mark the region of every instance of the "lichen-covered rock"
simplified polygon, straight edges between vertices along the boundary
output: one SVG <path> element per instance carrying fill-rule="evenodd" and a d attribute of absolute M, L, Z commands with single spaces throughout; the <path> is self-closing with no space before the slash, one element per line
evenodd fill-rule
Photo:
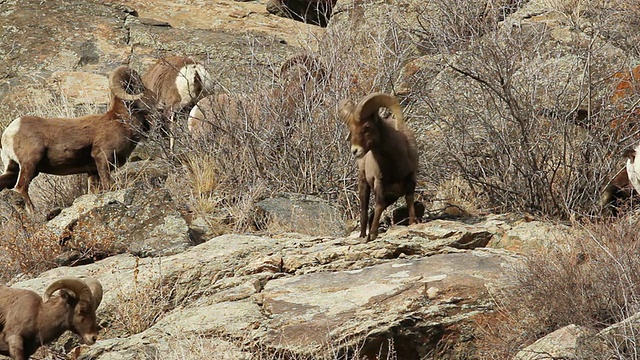
<path fill-rule="evenodd" d="M 68 249 L 81 251 L 89 244 L 100 243 L 100 247 L 106 250 L 106 255 L 127 252 L 140 256 L 164 256 L 181 252 L 194 245 L 189 233 L 189 228 L 185 220 L 179 212 L 167 189 L 146 189 L 131 188 L 97 195 L 89 194 L 77 198 L 71 207 L 65 209 L 57 216 L 48 222 L 48 228 L 55 233 Z"/>
<path fill-rule="evenodd" d="M 329 202 L 314 196 L 308 195 L 286 193 L 276 197 L 264 199 L 255 205 L 256 211 L 254 219 L 257 228 L 261 230 L 267 230 L 271 229 L 275 230 L 295 232 L 303 234 L 322 236 L 338 236 L 346 234 L 346 227 L 345 222 L 339 210 Z"/>

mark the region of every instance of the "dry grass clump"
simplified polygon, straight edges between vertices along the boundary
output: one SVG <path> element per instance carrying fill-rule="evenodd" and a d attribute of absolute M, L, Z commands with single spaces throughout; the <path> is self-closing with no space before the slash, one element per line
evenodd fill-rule
<path fill-rule="evenodd" d="M 561 239 L 556 243 L 530 256 L 511 273 L 512 285 L 497 296 L 500 311 L 496 320 L 486 322 L 480 346 L 483 350 L 483 358 L 499 359 L 512 357 L 518 350 L 549 333 L 569 324 L 581 325 L 597 331 L 624 320 L 640 311 L 640 235 L 636 230 L 640 220 L 633 216 L 627 216 L 610 223 L 590 223 L 581 227 L 580 231 L 570 238 Z M 634 337 L 628 337 L 626 343 L 608 344 L 611 351 L 629 359 L 630 343 L 636 344 Z M 592 353 L 590 358 L 600 358 Z"/>
<path fill-rule="evenodd" d="M 133 285 L 127 284 L 112 290 L 117 293 L 117 299 L 115 307 L 110 312 L 108 331 L 105 337 L 126 336 L 137 334 L 144 331 L 156 323 L 164 315 L 177 306 L 175 302 L 175 286 L 160 279 L 154 282 L 144 283 L 138 280 L 139 270 L 137 263 L 133 273 Z"/>
<path fill-rule="evenodd" d="M 20 273 L 30 277 L 56 266 L 55 259 L 61 252 L 57 236 L 51 231 L 45 228 L 9 203 L 1 203 L 0 216 L 0 223 L 1 227 L 0 234 L 0 283 L 6 283 L 16 275 Z"/>

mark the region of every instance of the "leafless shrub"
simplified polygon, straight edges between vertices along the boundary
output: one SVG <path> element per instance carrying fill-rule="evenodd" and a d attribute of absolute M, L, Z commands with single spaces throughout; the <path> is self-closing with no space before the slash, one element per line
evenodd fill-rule
<path fill-rule="evenodd" d="M 55 234 L 42 227 L 40 223 L 28 216 L 23 212 L 9 204 L 2 204 L 0 215 L 2 227 L 0 231 L 0 283 L 6 283 L 14 276 L 21 273 L 27 276 L 33 276 L 56 266 L 55 258 L 61 251 Z"/>
<path fill-rule="evenodd" d="M 469 43 L 496 29 L 500 21 L 504 20 L 506 16 L 520 8 L 527 1 L 519 0 L 478 1 L 456 0 L 438 0 L 426 2 L 418 13 L 418 20 L 419 26 L 413 30 L 418 39 L 418 46 L 427 53 L 450 53 L 467 47 Z"/>
<path fill-rule="evenodd" d="M 512 285 L 496 297 L 501 311 L 494 319 L 483 323 L 486 332 L 483 337 L 485 341 L 480 343 L 480 348 L 485 348 L 483 358 L 510 358 L 521 348 L 549 333 L 569 324 L 580 325 L 598 331 L 624 320 L 640 311 L 640 235 L 635 230 L 639 223 L 632 215 L 617 220 L 613 223 L 589 223 L 574 234 L 551 245 L 530 256 L 511 272 Z M 622 341 L 608 344 L 610 350 L 621 355 L 625 359 L 638 359 L 635 355 L 630 357 L 634 351 L 637 338 L 629 336 Z M 598 359 L 606 354 L 592 354 L 584 358 Z"/>
<path fill-rule="evenodd" d="M 640 34 L 637 30 L 640 26 L 640 9 L 636 0 L 619 0 L 607 2 L 590 1 L 587 10 L 589 16 L 595 20 L 593 22 L 598 31 L 605 37 L 614 44 L 627 52 L 632 56 L 636 58 L 640 57 Z"/>
<path fill-rule="evenodd" d="M 552 42 L 546 29 L 508 28 L 477 40 L 473 49 L 447 61 L 448 70 L 444 68 L 437 79 L 424 79 L 421 106 L 433 110 L 426 115 L 427 132 L 432 145 L 427 154 L 436 152 L 425 166 L 432 169 L 433 182 L 440 183 L 444 180 L 459 177 L 469 184 L 471 191 L 482 195 L 486 202 L 481 206 L 494 211 L 528 211 L 564 218 L 595 213 L 598 195 L 614 171 L 622 165 L 619 156 L 623 147 L 629 145 L 629 133 L 613 131 L 609 120 L 613 115 L 606 105 L 611 94 L 612 64 L 598 60 L 608 46 L 595 38 L 574 48 L 569 56 L 549 47 Z"/>

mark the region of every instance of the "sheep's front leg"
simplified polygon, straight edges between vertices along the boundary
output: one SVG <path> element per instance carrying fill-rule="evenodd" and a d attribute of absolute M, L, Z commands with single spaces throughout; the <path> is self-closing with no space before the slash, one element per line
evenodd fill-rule
<path fill-rule="evenodd" d="M 367 234 L 368 218 L 368 213 L 369 201 L 371 190 L 369 185 L 364 177 L 364 173 L 359 176 L 358 189 L 360 205 L 360 239 L 366 239 Z"/>
<path fill-rule="evenodd" d="M 381 215 L 384 210 L 387 206 L 387 203 L 385 198 L 384 189 L 380 180 L 376 179 L 374 183 L 374 199 L 375 203 L 373 220 L 372 220 L 368 238 L 368 242 L 377 239 L 378 231 Z"/>
<path fill-rule="evenodd" d="M 92 153 L 98 172 L 100 182 L 102 186 L 102 191 L 107 191 L 111 190 L 113 183 L 110 173 L 113 166 L 113 157 L 108 154 L 103 153 L 103 152 L 99 150 Z"/>
<path fill-rule="evenodd" d="M 23 338 L 17 335 L 13 335 L 6 338 L 6 340 L 9 346 L 9 351 L 10 355 L 13 360 L 27 360 L 24 350 Z"/>
<path fill-rule="evenodd" d="M 405 198 L 408 210 L 409 210 L 409 225 L 413 225 L 413 224 L 417 223 L 415 211 L 415 206 L 414 202 L 416 182 L 414 173 L 409 176 L 405 186 L 406 186 L 406 193 Z"/>

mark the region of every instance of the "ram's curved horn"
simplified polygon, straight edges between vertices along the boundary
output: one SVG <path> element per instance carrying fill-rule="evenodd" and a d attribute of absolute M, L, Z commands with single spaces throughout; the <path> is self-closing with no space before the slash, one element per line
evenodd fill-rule
<path fill-rule="evenodd" d="M 66 289 L 72 291 L 77 297 L 81 301 L 83 301 L 94 305 L 94 308 L 97 308 L 96 301 L 98 299 L 95 299 L 91 288 L 85 281 L 79 278 L 63 278 L 56 281 L 49 285 L 44 294 L 44 300 L 47 301 L 51 296 L 54 292 L 60 289 Z M 101 286 L 99 295 L 101 301 L 102 295 Z"/>
<path fill-rule="evenodd" d="M 346 123 L 350 121 L 351 116 L 349 116 L 353 113 L 355 106 L 352 100 L 348 99 L 344 99 L 338 104 L 337 109 L 338 115 L 340 119 Z"/>
<path fill-rule="evenodd" d="M 138 73 L 134 70 L 124 65 L 122 65 L 114 70 L 110 75 L 109 82 L 110 89 L 115 97 L 125 100 L 137 100 L 143 97 L 144 91 L 144 86 Z"/>
<path fill-rule="evenodd" d="M 367 118 L 376 113 L 380 108 L 384 107 L 390 110 L 396 120 L 396 129 L 399 129 L 404 120 L 403 112 L 398 101 L 395 97 L 385 93 L 373 93 L 360 100 L 353 113 L 361 120 Z"/>
<path fill-rule="evenodd" d="M 88 277 L 82 279 L 87 285 L 90 289 L 92 294 L 94 307 L 95 311 L 99 306 L 102 300 L 103 296 L 103 289 L 101 283 L 97 280 L 93 278 Z"/>

